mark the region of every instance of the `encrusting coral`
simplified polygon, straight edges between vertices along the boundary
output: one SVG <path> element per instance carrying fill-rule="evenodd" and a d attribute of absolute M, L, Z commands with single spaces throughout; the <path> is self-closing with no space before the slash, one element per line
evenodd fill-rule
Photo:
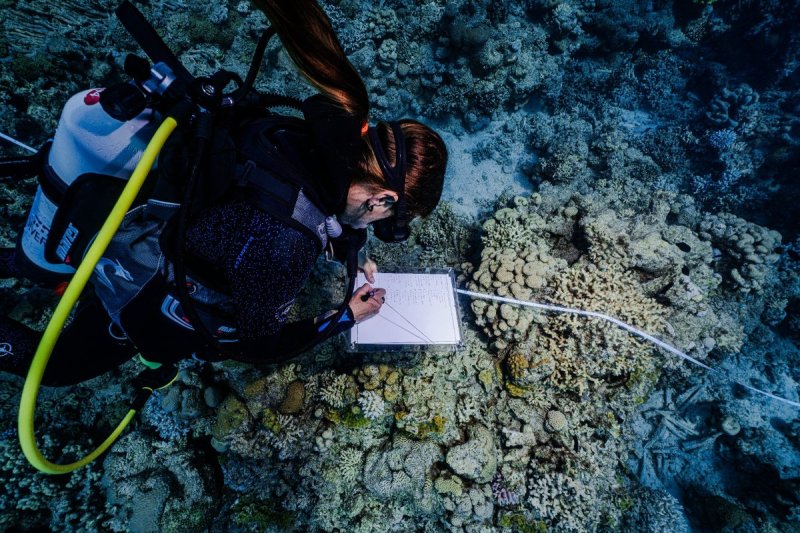
<path fill-rule="evenodd" d="M 287 387 L 286 395 L 281 405 L 278 410 L 283 414 L 296 414 L 302 409 L 304 400 L 306 395 L 305 386 L 302 381 L 292 381 Z"/>

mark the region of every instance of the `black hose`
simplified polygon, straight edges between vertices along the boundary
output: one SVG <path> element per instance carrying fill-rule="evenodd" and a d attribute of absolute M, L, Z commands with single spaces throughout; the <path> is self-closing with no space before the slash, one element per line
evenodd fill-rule
<path fill-rule="evenodd" d="M 262 33 L 253 56 L 247 75 L 245 79 L 244 88 L 249 91 L 253 86 L 261 65 L 267 45 L 276 32 L 275 27 L 270 27 Z"/>
<path fill-rule="evenodd" d="M 263 93 L 259 95 L 259 106 L 268 108 L 275 107 L 287 107 L 302 111 L 303 101 L 297 98 L 292 97 L 275 93 Z"/>
<path fill-rule="evenodd" d="M 164 42 L 143 14 L 129 1 L 125 0 L 115 11 L 116 16 L 128 32 L 140 46 L 153 63 L 164 62 L 173 72 L 183 84 L 189 85 L 194 78 Z"/>
<path fill-rule="evenodd" d="M 267 45 L 276 31 L 273 27 L 270 27 L 263 32 L 258 42 L 245 79 L 239 88 L 232 94 L 233 105 L 240 104 L 242 100 L 247 97 L 252 89 L 259 71 Z"/>
<path fill-rule="evenodd" d="M 27 157 L 11 157 L 0 159 L 0 181 L 20 181 L 35 176 L 40 169 L 40 167 L 34 159 Z"/>
<path fill-rule="evenodd" d="M 206 149 L 212 133 L 212 125 L 213 117 L 207 113 L 198 113 L 194 136 L 195 142 L 193 153 L 193 162 L 179 211 L 175 234 L 173 265 L 173 270 L 176 291 L 183 310 L 195 330 L 203 337 L 215 354 L 224 353 L 215 336 L 201 319 L 188 292 L 185 263 L 185 251 L 186 237 L 192 202 L 201 174 Z"/>
<path fill-rule="evenodd" d="M 31 178 L 37 175 L 42 171 L 43 165 L 49 152 L 51 141 L 49 141 L 36 153 L 30 156 L 12 156 L 0 158 L 0 181 L 19 181 Z"/>

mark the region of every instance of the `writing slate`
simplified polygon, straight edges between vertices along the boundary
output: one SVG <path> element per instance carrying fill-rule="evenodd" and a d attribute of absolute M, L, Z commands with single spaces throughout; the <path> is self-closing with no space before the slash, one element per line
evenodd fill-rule
<path fill-rule="evenodd" d="M 428 269 L 417 272 L 376 272 L 374 287 L 386 289 L 386 300 L 378 315 L 357 324 L 350 331 L 350 350 L 355 351 L 365 351 L 440 348 L 457 348 L 462 342 L 460 319 L 455 290 L 455 282 L 452 269 Z M 360 288 L 366 281 L 364 275 L 359 273 L 356 286 Z"/>

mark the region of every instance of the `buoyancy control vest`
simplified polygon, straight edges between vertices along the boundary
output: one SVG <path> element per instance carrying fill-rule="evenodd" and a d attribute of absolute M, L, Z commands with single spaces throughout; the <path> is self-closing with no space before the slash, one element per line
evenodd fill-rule
<path fill-rule="evenodd" d="M 149 360 L 172 362 L 195 352 L 208 359 L 216 358 L 186 315 L 184 305 L 176 289 L 176 275 L 171 255 L 174 247 L 174 219 L 181 204 L 168 196 L 179 189 L 180 180 L 171 174 L 185 165 L 173 163 L 161 166 L 159 179 L 151 198 L 128 213 L 93 275 L 95 289 L 113 321 L 123 330 Z M 338 200 L 327 198 L 314 184 L 320 181 L 320 173 L 328 175 L 324 165 L 316 166 L 314 137 L 306 120 L 264 112 L 259 118 L 251 119 L 229 130 L 219 130 L 209 152 L 209 171 L 225 174 L 214 179 L 214 186 L 225 190 L 202 190 L 200 204 L 236 199 L 245 201 L 315 241 L 318 253 L 329 246 L 329 241 L 340 236 L 341 228 L 332 215 Z M 234 307 L 225 290 L 225 283 L 214 269 L 206 269 L 188 256 L 186 281 L 190 298 L 199 318 L 222 349 L 231 348 L 237 340 Z M 163 155 L 168 162 L 173 153 L 168 149 Z M 181 143 L 175 143 L 172 148 L 179 149 Z"/>

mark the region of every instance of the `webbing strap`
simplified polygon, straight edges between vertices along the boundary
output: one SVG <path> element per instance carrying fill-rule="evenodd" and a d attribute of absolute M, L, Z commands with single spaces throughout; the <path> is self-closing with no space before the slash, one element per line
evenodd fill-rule
<path fill-rule="evenodd" d="M 186 83 L 191 82 L 194 78 L 178 59 L 164 42 L 141 12 L 129 1 L 125 0 L 114 12 L 124 27 L 135 40 L 150 59 L 155 63 L 163 62 L 171 69 L 176 76 Z"/>
<path fill-rule="evenodd" d="M 237 165 L 237 173 L 238 197 L 266 212 L 280 220 L 288 223 L 299 229 L 305 231 L 319 241 L 323 250 L 327 245 L 327 234 L 325 230 L 326 215 L 306 196 L 303 189 L 282 180 L 261 168 L 251 161 L 247 161 L 244 165 Z"/>

